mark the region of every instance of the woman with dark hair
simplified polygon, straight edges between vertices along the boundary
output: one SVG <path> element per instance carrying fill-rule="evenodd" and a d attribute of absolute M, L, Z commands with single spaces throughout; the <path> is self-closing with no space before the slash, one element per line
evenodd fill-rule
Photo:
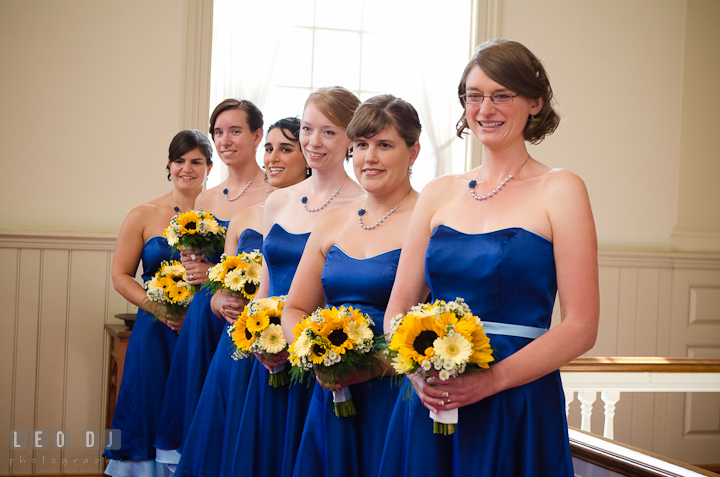
<path fill-rule="evenodd" d="M 348 138 L 353 141 L 353 168 L 359 183 L 367 191 L 367 198 L 327 213 L 313 229 L 295 275 L 303 278 L 293 281 L 282 316 L 283 331 L 288 342 L 294 342 L 293 329 L 300 320 L 320 307 L 351 306 L 370 316 L 375 323 L 372 330 L 374 335 L 383 335 L 382 321 L 394 281 L 402 244 L 418 195 L 410 183 L 410 170 L 420 151 L 419 139 L 421 127 L 417 113 L 411 104 L 391 95 L 378 95 L 359 105 L 347 130 Z M 295 476 L 337 475 L 350 476 L 376 476 L 379 470 L 383 444 L 390 416 L 399 390 L 385 374 L 393 374 L 379 358 L 372 371 L 361 371 L 338 382 L 326 382 L 322 374 L 318 373 L 294 470 Z M 332 391 L 339 391 L 345 387 L 349 389 L 358 413 L 348 417 L 335 417 Z"/>
<path fill-rule="evenodd" d="M 170 365 L 183 319 L 171 320 L 155 319 L 151 313 L 145 290 L 134 278 L 139 265 L 142 261 L 144 282 L 150 280 L 164 260 L 179 259 L 179 255 L 170 248 L 162 233 L 174 215 L 191 210 L 212 166 L 212 150 L 208 138 L 198 130 L 185 130 L 177 134 L 170 143 L 167 169 L 172 188 L 169 193 L 134 208 L 125 219 L 118 236 L 111 272 L 115 289 L 126 299 L 139 308 L 127 350 L 122 381 L 111 428 L 120 430 L 122 448 L 115 450 L 106 450 L 102 456 L 110 460 L 104 473 L 117 476 L 138 475 L 167 475 L 167 468 L 155 462 L 155 432 Z"/>
<path fill-rule="evenodd" d="M 195 294 L 186 316 L 186 322 L 180 335 L 167 383 L 155 444 L 158 461 L 170 465 L 172 471 L 178 462 L 202 389 L 206 374 L 223 330 L 225 321 L 214 316 L 210 308 L 211 293 L 203 289 Z M 210 120 L 210 130 L 219 156 L 228 168 L 228 179 L 221 184 L 203 192 L 196 199 L 194 208 L 203 208 L 214 215 L 222 226 L 228 226 L 230 218 L 248 208 L 264 201 L 272 186 L 263 181 L 263 173 L 255 159 L 255 151 L 263 136 L 263 117 L 259 109 L 249 100 L 226 99 L 213 110 Z M 207 271 L 218 260 L 223 250 L 216 250 L 209 258 L 196 250 L 182 250 L 181 257 L 190 285 L 202 285 L 207 279 Z M 237 244 L 231 244 L 231 250 L 235 250 Z"/>
<path fill-rule="evenodd" d="M 416 393 L 410 400 L 398 400 L 388 430 L 380 476 L 499 476 L 573 476 L 559 367 L 589 350 L 595 342 L 599 316 L 599 300 L 596 233 L 587 191 L 581 179 L 568 171 L 548 167 L 529 156 L 525 141 L 537 144 L 554 131 L 559 121 L 552 104 L 552 91 L 543 64 L 526 48 L 517 42 L 497 40 L 482 44 L 467 65 L 459 85 L 459 98 L 464 110 L 457 129 L 460 137 L 468 127 L 483 145 L 483 165 L 466 173 L 441 177 L 429 183 L 420 195 L 403 247 L 396 281 L 385 316 L 386 328 L 394 316 L 406 313 L 431 293 L 433 299 L 449 301 L 461 296 L 483 322 L 497 363 L 489 371 L 467 372 L 458 377 L 441 380 L 436 371 L 411 376 L 403 386 L 414 386 Z M 429 411 L 460 410 L 456 433 L 446 436 L 434 434 Z M 556 292 L 560 299 L 561 324 L 549 331 Z"/>
<path fill-rule="evenodd" d="M 218 292 L 212 297 L 211 306 L 215 315 L 226 320 L 225 327 L 211 363 L 189 431 L 175 476 L 231 476 L 230 469 L 245 396 L 254 361 L 252 357 L 236 361 L 231 356 L 232 343 L 226 328 L 236 321 L 247 301 L 225 292 Z M 264 164 L 267 182 L 276 189 L 287 187 L 302 181 L 307 177 L 307 166 L 299 144 L 300 119 L 295 118 L 284 118 L 269 126 L 265 146 Z M 232 218 L 228 229 L 225 251 L 228 255 L 262 249 L 262 229 L 263 203 L 244 210 Z"/>
<path fill-rule="evenodd" d="M 347 177 L 342 160 L 350 155 L 352 144 L 347 137 L 346 129 L 360 101 L 353 93 L 342 87 L 326 87 L 312 92 L 306 102 L 301 123 L 300 143 L 305 159 L 312 170 L 312 176 L 301 183 L 273 192 L 266 201 L 263 218 L 263 268 L 260 287 L 256 299 L 287 294 L 310 233 L 320 218 L 333 209 L 356 202 L 365 195 L 360 186 Z M 288 364 L 285 356 L 272 362 L 256 356 L 244 405 L 232 466 L 233 475 L 275 476 L 288 476 L 292 473 L 313 388 L 303 386 L 281 386 L 274 388 L 267 383 L 270 370 Z"/>

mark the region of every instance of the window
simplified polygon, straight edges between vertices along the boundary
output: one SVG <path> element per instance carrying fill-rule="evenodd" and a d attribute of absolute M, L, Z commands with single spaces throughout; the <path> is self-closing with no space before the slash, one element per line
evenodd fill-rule
<path fill-rule="evenodd" d="M 284 117 L 301 115 L 306 98 L 311 91 L 322 86 L 341 85 L 356 93 L 362 101 L 376 94 L 389 93 L 409 101 L 418 111 L 422 124 L 421 153 L 414 167 L 412 182 L 418 191 L 433 178 L 443 173 L 464 171 L 466 144 L 455 136 L 455 124 L 463 111 L 456 97 L 457 83 L 469 56 L 470 32 L 470 0 L 449 0 L 445 2 L 421 0 L 303 0 L 252 3 L 244 0 L 215 0 L 214 7 L 211 108 L 227 97 L 251 99 L 263 110 L 266 126 Z M 223 166 L 213 170 L 209 184 L 215 185 L 224 180 Z M 262 151 L 259 147 L 258 162 L 262 163 Z"/>

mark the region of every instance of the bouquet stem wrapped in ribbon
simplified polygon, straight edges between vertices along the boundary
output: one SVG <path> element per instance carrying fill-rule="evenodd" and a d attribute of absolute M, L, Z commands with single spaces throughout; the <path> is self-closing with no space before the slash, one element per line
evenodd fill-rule
<path fill-rule="evenodd" d="M 233 354 L 233 359 L 241 359 L 260 352 L 266 356 L 286 352 L 288 347 L 283 334 L 280 320 L 286 296 L 256 299 L 250 301 L 234 324 L 228 328 L 227 332 L 237 348 Z M 289 377 L 286 363 L 273 368 L 270 372 L 269 384 L 275 388 L 289 384 Z"/>
<path fill-rule="evenodd" d="M 205 252 L 208 256 L 224 248 L 226 228 L 220 225 L 215 217 L 210 213 L 199 207 L 198 209 L 174 216 L 171 220 L 169 227 L 165 229 L 163 235 L 167 240 L 169 245 L 179 250 L 188 249 L 195 249 L 199 252 Z M 198 291 L 200 286 L 190 285 L 190 291 Z"/>
<path fill-rule="evenodd" d="M 480 318 L 472 314 L 462 298 L 458 298 L 454 301 L 446 302 L 439 300 L 432 304 L 422 304 L 412 307 L 410 314 L 396 316 L 391 322 L 391 335 L 388 353 L 393 360 L 393 367 L 398 374 L 412 374 L 418 372 L 424 375 L 432 369 L 437 371 L 439 379 L 444 380 L 457 376 L 471 369 L 487 369 L 494 359 L 488 338 L 485 333 Z M 449 435 L 455 432 L 459 413 L 454 409 L 429 414 L 434 421 L 434 433 L 438 434 Z"/>
<path fill-rule="evenodd" d="M 306 375 L 315 367 L 325 382 L 333 383 L 338 378 L 344 378 L 355 371 L 374 368 L 377 362 L 372 353 L 376 350 L 376 340 L 371 327 L 375 324 L 370 317 L 356 309 L 343 306 L 339 308 L 325 309 L 320 308 L 297 324 L 293 331 L 295 340 L 290 349 L 290 360 L 293 366 L 290 372 L 294 381 L 303 381 Z M 336 416 L 343 417 L 355 415 L 357 411 L 348 386 L 344 386 L 339 391 L 333 391 L 334 408 Z"/>
<path fill-rule="evenodd" d="M 147 300 L 152 303 L 151 309 L 153 314 L 159 319 L 164 319 L 169 316 L 172 321 L 176 321 L 177 317 L 184 314 L 192 299 L 193 294 L 189 289 L 186 279 L 185 270 L 180 261 L 163 261 L 155 275 L 145 285 L 147 292 Z"/>

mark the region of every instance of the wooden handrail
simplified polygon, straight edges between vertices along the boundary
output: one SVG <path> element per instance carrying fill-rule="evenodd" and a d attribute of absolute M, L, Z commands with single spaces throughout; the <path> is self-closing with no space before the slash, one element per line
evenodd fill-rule
<path fill-rule="evenodd" d="M 581 357 L 560 368 L 560 372 L 639 372 L 666 373 L 720 373 L 720 359 L 700 358 L 676 358 L 654 357 Z"/>
<path fill-rule="evenodd" d="M 663 456 L 635 447 L 579 430 L 571 427 L 569 432 L 571 451 L 572 455 L 577 458 L 603 468 L 611 470 L 625 476 L 638 477 L 656 477 L 685 476 L 689 475 L 698 476 L 713 476 L 718 475 L 709 471 Z"/>

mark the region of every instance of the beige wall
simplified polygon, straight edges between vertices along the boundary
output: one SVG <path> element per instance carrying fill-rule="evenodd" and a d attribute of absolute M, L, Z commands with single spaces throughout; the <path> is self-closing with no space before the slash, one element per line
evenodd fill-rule
<path fill-rule="evenodd" d="M 0 3 L 0 53 L 2 73 L 0 77 L 0 130 L 3 147 L 1 152 L 0 199 L 6 210 L 13 208 L 12 220 L 3 220 L 0 232 L 28 231 L 46 234 L 98 234 L 115 235 L 129 209 L 168 190 L 163 170 L 167 159 L 167 148 L 174 134 L 181 129 L 187 12 L 187 2 L 175 0 L 5 0 Z"/>
<path fill-rule="evenodd" d="M 2 338 L 0 351 L 0 474 L 49 471 L 30 464 L 10 469 L 6 429 L 102 425 L 106 343 L 102 325 L 128 308 L 109 282 L 112 240 L 91 239 L 96 236 L 114 237 L 129 208 L 168 190 L 163 171 L 169 141 L 181 127 L 203 124 L 207 109 L 197 97 L 208 94 L 198 63 L 207 64 L 207 40 L 193 28 L 208 27 L 207 0 L 1 0 L 0 5 L 0 130 L 2 136 L 0 197 L 7 213 L 0 225 L 0 264 L 6 272 L 0 282 Z M 577 172 L 588 184 L 605 261 L 601 272 L 602 321 L 597 353 L 686 355 L 694 350 L 715 357 L 719 344 L 717 317 L 720 242 L 720 137 L 720 71 L 720 3 L 715 0 L 543 0 L 475 0 L 483 21 L 478 36 L 513 38 L 525 43 L 546 62 L 564 120 L 556 134 L 530 152 L 542 161 Z M 615 430 L 622 439 L 669 453 L 674 448 L 670 440 L 661 444 L 644 422 L 649 405 L 645 397 L 632 400 L 632 410 L 617 410 L 634 427 Z M 692 262 L 696 292 L 688 291 L 684 272 L 675 270 L 678 259 Z M 709 319 L 687 325 L 698 295 Z M 23 235 L 73 235 L 80 238 L 31 240 Z M 80 463 L 63 470 L 94 473 L 99 467 Z M 654 399 L 655 407 L 670 407 L 673 397 Z M 652 261 L 630 252 L 656 251 Z M 706 457 L 689 452 L 694 463 L 708 463 Z M 715 428 L 698 430 L 695 435 L 719 434 Z M 676 252 L 713 252 L 696 255 Z"/>

